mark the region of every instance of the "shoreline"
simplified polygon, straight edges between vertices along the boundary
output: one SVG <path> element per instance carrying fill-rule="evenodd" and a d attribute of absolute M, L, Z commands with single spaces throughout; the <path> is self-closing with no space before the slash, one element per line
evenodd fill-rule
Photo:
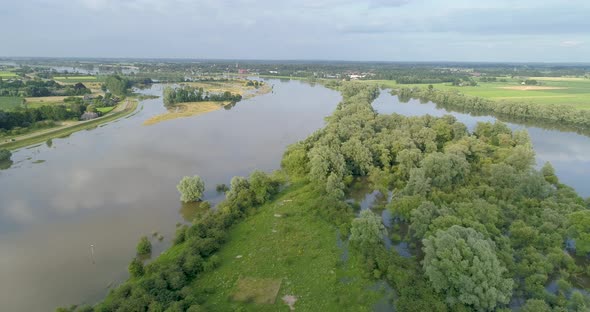
<path fill-rule="evenodd" d="M 46 141 L 47 140 L 67 136 L 79 131 L 89 129 L 100 125 L 109 122 L 125 117 L 135 112 L 139 104 L 139 100 L 135 98 L 129 98 L 124 108 L 117 110 L 118 107 L 106 115 L 87 121 L 78 122 L 72 125 L 67 125 L 36 133 L 38 134 L 32 133 L 20 137 L 15 137 L 16 141 L 0 143 L 0 148 L 7 149 L 13 151 Z"/>

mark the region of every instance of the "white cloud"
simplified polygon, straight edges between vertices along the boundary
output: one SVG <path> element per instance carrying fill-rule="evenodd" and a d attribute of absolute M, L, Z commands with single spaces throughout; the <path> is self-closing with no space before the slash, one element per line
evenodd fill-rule
<path fill-rule="evenodd" d="M 563 47 L 575 47 L 579 46 L 583 44 L 583 41 L 575 40 L 563 40 L 565 41 L 561 41 L 559 45 Z"/>

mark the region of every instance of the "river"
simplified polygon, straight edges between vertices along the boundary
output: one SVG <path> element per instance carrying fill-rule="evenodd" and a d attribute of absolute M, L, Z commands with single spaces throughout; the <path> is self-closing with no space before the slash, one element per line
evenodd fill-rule
<path fill-rule="evenodd" d="M 198 174 L 206 181 L 205 199 L 217 202 L 221 197 L 215 190 L 216 183 L 228 183 L 233 175 L 247 175 L 254 169 L 269 171 L 279 167 L 282 154 L 286 146 L 306 137 L 324 124 L 323 118 L 332 112 L 341 98 L 339 92 L 297 81 L 266 80 L 274 86 L 274 92 L 240 102 L 230 110 L 220 110 L 204 115 L 169 121 L 150 126 L 142 126 L 143 120 L 165 111 L 161 98 L 142 101 L 137 114 L 89 131 L 82 131 L 62 139 L 54 139 L 51 147 L 44 144 L 13 153 L 13 167 L 0 171 L 0 286 L 0 311 L 49 311 L 58 306 L 97 302 L 108 292 L 109 288 L 127 277 L 126 266 L 135 254 L 135 246 L 140 236 L 156 231 L 164 236 L 163 242 L 153 238 L 155 256 L 169 247 L 177 223 L 185 221 L 192 209 L 181 204 L 175 187 L 182 176 Z M 572 133 L 528 127 L 540 165 L 551 160 L 561 181 L 572 186 L 583 196 L 590 196 L 590 185 L 584 182 L 589 168 L 590 138 Z M 472 129 L 477 121 L 494 121 L 493 117 L 476 117 L 437 109 L 433 103 L 421 104 L 416 100 L 405 104 L 383 91 L 373 105 L 378 112 L 408 115 L 453 115 Z M 163 85 L 153 85 L 145 94 L 161 94 Z M 509 124 L 514 130 L 524 126 Z"/>
<path fill-rule="evenodd" d="M 51 311 L 58 306 L 96 302 L 108 292 L 109 287 L 127 278 L 127 265 L 133 257 L 139 237 L 157 231 L 165 236 L 162 242 L 152 238 L 155 256 L 169 246 L 177 223 L 185 221 L 183 216 L 190 215 L 190 207 L 182 207 L 176 185 L 182 176 L 198 174 L 206 181 L 205 199 L 217 201 L 222 197 L 215 192 L 216 183 L 228 183 L 234 175 L 248 175 L 254 168 L 268 171 L 278 168 L 286 146 L 306 137 L 324 125 L 324 117 L 330 115 L 341 98 L 339 92 L 297 81 L 271 80 L 274 92 L 240 102 L 230 110 L 220 110 L 204 115 L 164 122 L 150 126 L 142 126 L 143 120 L 165 111 L 161 98 L 141 101 L 142 109 L 135 115 L 92 130 L 78 132 L 64 139 L 54 139 L 51 148 L 44 144 L 14 153 L 12 167 L 0 172 L 0 311 Z M 162 85 L 154 85 L 143 93 L 162 95 Z"/>

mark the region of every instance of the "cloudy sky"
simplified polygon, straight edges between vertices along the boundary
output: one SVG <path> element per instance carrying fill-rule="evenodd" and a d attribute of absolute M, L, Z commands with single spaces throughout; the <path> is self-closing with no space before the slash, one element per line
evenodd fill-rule
<path fill-rule="evenodd" d="M 312 0 L 2 0 L 0 8 L 0 56 L 145 57 L 200 58 L 361 60 L 402 61 L 522 61 L 559 62 L 590 62 L 590 1 L 584 0 Z"/>

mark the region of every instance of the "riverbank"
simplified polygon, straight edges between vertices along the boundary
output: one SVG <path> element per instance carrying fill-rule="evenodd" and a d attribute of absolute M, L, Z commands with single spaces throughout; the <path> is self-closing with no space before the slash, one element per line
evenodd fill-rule
<path fill-rule="evenodd" d="M 147 126 L 156 124 L 162 122 L 172 120 L 179 118 L 183 118 L 201 115 L 218 110 L 229 104 L 229 102 L 213 102 L 210 101 L 206 102 L 191 102 L 178 104 L 176 105 L 165 113 L 150 117 L 150 118 L 144 121 L 143 125 Z"/>
<path fill-rule="evenodd" d="M 138 105 L 139 101 L 135 98 L 131 98 L 120 104 L 113 110 L 110 113 L 98 118 L 87 121 L 74 122 L 73 124 L 69 123 L 57 128 L 53 128 L 40 131 L 20 136 L 9 138 L 10 142 L 0 143 L 0 148 L 11 150 L 14 150 L 31 145 L 44 142 L 50 139 L 67 136 L 78 131 L 84 130 L 96 127 L 100 125 L 126 116 L 134 112 Z"/>

